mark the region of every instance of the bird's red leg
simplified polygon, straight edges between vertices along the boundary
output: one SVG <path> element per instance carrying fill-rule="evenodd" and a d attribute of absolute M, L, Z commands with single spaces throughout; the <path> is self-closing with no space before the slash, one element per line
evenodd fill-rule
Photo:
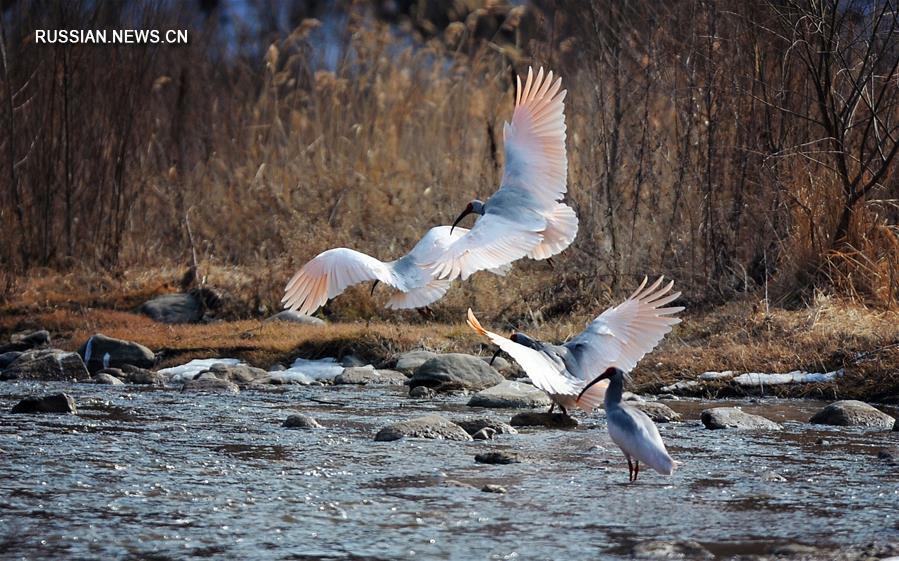
<path fill-rule="evenodd" d="M 633 477 L 634 467 L 633 469 L 633 464 L 630 457 L 626 455 L 627 463 L 628 461 L 629 473 L 629 482 L 631 482 L 634 480 Z"/>
<path fill-rule="evenodd" d="M 639 461 L 635 461 L 634 477 L 634 481 L 636 481 L 639 471 Z"/>

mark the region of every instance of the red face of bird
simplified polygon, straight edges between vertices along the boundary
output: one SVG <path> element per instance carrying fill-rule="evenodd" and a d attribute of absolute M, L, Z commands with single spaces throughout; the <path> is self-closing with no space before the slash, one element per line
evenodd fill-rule
<path fill-rule="evenodd" d="M 583 394 L 589 390 L 592 386 L 604 380 L 606 380 L 618 375 L 623 376 L 623 371 L 622 371 L 616 367 L 609 367 L 599 376 L 587 384 L 579 394 L 577 399 L 579 400 Z"/>
<path fill-rule="evenodd" d="M 468 215 L 473 213 L 484 215 L 484 204 L 479 200 L 475 199 L 468 203 L 465 209 L 457 218 L 454 222 L 451 228 L 451 234 L 456 225 L 461 221 Z"/>

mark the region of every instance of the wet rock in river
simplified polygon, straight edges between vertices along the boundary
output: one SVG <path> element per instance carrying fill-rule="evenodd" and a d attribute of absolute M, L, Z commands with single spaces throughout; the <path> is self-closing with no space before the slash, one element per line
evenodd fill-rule
<path fill-rule="evenodd" d="M 312 429 L 323 428 L 321 424 L 316 421 L 313 417 L 303 414 L 295 414 L 289 416 L 284 422 L 282 426 L 286 428 L 297 429 Z"/>
<path fill-rule="evenodd" d="M 442 355 L 429 359 L 416 369 L 410 381 L 410 387 L 427 386 L 437 391 L 470 390 L 479 390 L 491 387 L 504 381 L 503 377 L 485 362 L 478 357 L 457 353 L 451 353 Z"/>
<path fill-rule="evenodd" d="M 477 463 L 490 464 L 503 464 L 521 463 L 523 459 L 521 455 L 513 451 L 493 451 L 476 454 L 474 458 Z"/>
<path fill-rule="evenodd" d="M 254 383 L 266 383 L 270 381 L 270 376 L 268 372 L 260 368 L 253 367 L 245 364 L 233 364 L 215 363 L 206 370 L 199 373 L 195 378 L 199 378 L 205 374 L 211 375 L 221 380 L 225 380 L 242 386 Z"/>
<path fill-rule="evenodd" d="M 405 437 L 414 438 L 440 439 L 462 441 L 469 441 L 473 438 L 460 426 L 439 415 L 429 415 L 395 423 L 381 429 L 375 436 L 375 441 L 394 441 Z"/>
<path fill-rule="evenodd" d="M 565 429 L 572 429 L 578 427 L 578 421 L 572 417 L 562 413 L 532 412 L 520 412 L 511 418 L 510 424 L 517 427 L 524 426 L 543 426 L 548 428 Z"/>
<path fill-rule="evenodd" d="M 419 387 L 412 388 L 409 393 L 409 397 L 413 398 L 422 399 L 428 399 L 436 396 L 436 392 L 430 388 L 423 386 L 417 386 Z"/>
<path fill-rule="evenodd" d="M 164 374 L 137 367 L 130 365 L 124 365 L 121 369 L 124 375 L 123 380 L 128 383 L 140 385 L 148 385 L 158 387 L 165 386 L 168 379 Z"/>
<path fill-rule="evenodd" d="M 646 413 L 653 422 L 660 423 L 676 422 L 681 420 L 681 416 L 666 405 L 660 402 L 638 401 L 631 401 L 629 405 Z"/>
<path fill-rule="evenodd" d="M 683 559 L 698 560 L 713 559 L 716 557 L 697 542 L 693 541 L 673 542 L 653 540 L 637 544 L 632 549 L 631 553 L 634 559 L 646 560 L 665 559 Z"/>
<path fill-rule="evenodd" d="M 481 432 L 485 429 L 491 429 L 496 434 L 518 434 L 517 430 L 508 424 L 495 419 L 484 417 L 479 418 L 472 418 L 457 420 L 453 421 L 464 429 L 467 433 L 473 436 Z"/>
<path fill-rule="evenodd" d="M 269 317 L 264 321 L 280 321 L 312 326 L 320 326 L 325 325 L 325 321 L 312 316 L 301 314 L 298 312 L 291 310 L 284 310 Z"/>
<path fill-rule="evenodd" d="M 90 375 L 79 354 L 55 349 L 44 349 L 24 352 L 5 369 L 0 377 L 0 379 L 25 379 L 47 381 L 77 381 L 90 379 Z"/>
<path fill-rule="evenodd" d="M 896 419 L 863 402 L 855 400 L 844 400 L 832 403 L 815 414 L 809 421 L 814 424 L 818 424 L 875 428 L 889 430 L 895 425 Z"/>
<path fill-rule="evenodd" d="M 93 383 L 108 385 L 124 385 L 124 383 L 121 379 L 124 375 L 122 370 L 109 368 L 99 372 L 92 377 Z M 118 377 L 113 373 L 118 371 Z"/>
<path fill-rule="evenodd" d="M 398 355 L 394 368 L 398 371 L 411 375 L 415 370 L 427 361 L 438 356 L 435 352 L 424 350 L 413 350 Z"/>
<path fill-rule="evenodd" d="M 19 352 L 46 347 L 50 344 L 50 333 L 46 330 L 39 330 L 37 331 L 20 333 L 12 335 L 8 344 L 0 345 L 0 354 L 4 354 L 8 352 Z"/>
<path fill-rule="evenodd" d="M 501 408 L 514 408 L 527 409 L 550 406 L 552 402 L 545 392 L 527 383 L 504 380 L 503 382 L 474 394 L 469 401 L 468 405 L 474 407 Z"/>
<path fill-rule="evenodd" d="M 194 291 L 187 293 L 166 294 L 155 298 L 146 302 L 141 306 L 139 311 L 156 321 L 164 323 L 195 323 L 202 319 L 208 304 L 215 304 L 217 295 L 205 288 L 203 291 Z M 210 302 L 206 302 L 204 296 L 208 295 Z"/>
<path fill-rule="evenodd" d="M 24 353 L 21 351 L 10 351 L 0 354 L 0 370 L 4 369 L 13 362 L 20 356 Z"/>
<path fill-rule="evenodd" d="M 334 384 L 344 385 L 348 384 L 365 385 L 403 385 L 409 380 L 405 375 L 400 372 L 393 370 L 386 370 L 376 369 L 371 366 L 364 367 L 353 367 L 345 368 L 343 372 L 334 379 Z"/>
<path fill-rule="evenodd" d="M 878 451 L 877 454 L 878 459 L 883 460 L 893 465 L 899 464 L 899 446 L 892 446 L 894 447 L 885 448 Z"/>
<path fill-rule="evenodd" d="M 485 484 L 481 489 L 482 492 L 487 492 L 492 493 L 503 494 L 507 493 L 506 488 L 496 484 Z"/>
<path fill-rule="evenodd" d="M 236 384 L 230 381 L 218 378 L 210 374 L 201 374 L 198 378 L 189 381 L 184 384 L 182 388 L 182 392 L 222 393 L 238 394 L 240 390 Z"/>
<path fill-rule="evenodd" d="M 780 430 L 782 427 L 778 424 L 770 420 L 760 416 L 747 413 L 736 407 L 717 407 L 702 411 L 701 416 L 701 420 L 707 429 L 725 429 L 730 428 L 750 430 Z"/>
<path fill-rule="evenodd" d="M 98 333 L 89 338 L 81 347 L 78 352 L 83 358 L 86 365 L 91 372 L 96 372 L 104 368 L 113 367 L 120 367 L 127 364 L 142 368 L 151 368 L 155 362 L 155 354 L 148 348 L 138 343 L 112 338 Z"/>
<path fill-rule="evenodd" d="M 76 406 L 72 397 L 63 393 L 39 397 L 31 397 L 23 399 L 16 405 L 12 409 L 11 413 L 23 413 L 27 414 L 42 413 L 62 413 L 67 414 L 76 412 Z"/>

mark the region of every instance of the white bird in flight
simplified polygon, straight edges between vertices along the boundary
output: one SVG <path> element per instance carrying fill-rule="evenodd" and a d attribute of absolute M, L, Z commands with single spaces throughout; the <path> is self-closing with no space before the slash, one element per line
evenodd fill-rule
<path fill-rule="evenodd" d="M 642 411 L 626 404 L 622 400 L 624 372 L 619 368 L 611 367 L 587 385 L 582 391 L 582 395 L 588 393 L 594 385 L 608 380 L 608 386 L 605 392 L 604 405 L 607 421 L 607 426 L 611 439 L 623 452 L 628 462 L 630 483 L 636 481 L 639 471 L 641 461 L 663 475 L 670 475 L 674 472 L 675 463 L 668 453 L 657 428 L 650 418 Z"/>
<path fill-rule="evenodd" d="M 504 126 L 504 144 L 505 164 L 500 187 L 486 202 L 473 199 L 455 221 L 454 226 L 470 213 L 481 215 L 467 235 L 454 242 L 433 264 L 439 278 L 453 279 L 459 276 L 464 280 L 477 271 L 506 265 L 524 257 L 540 260 L 547 259 L 568 247 L 577 235 L 578 219 L 573 209 L 560 201 L 567 190 L 566 130 L 563 100 L 567 91 L 561 89 L 561 78 L 553 79 L 553 72 L 544 75 L 542 67 L 535 76 L 530 68 L 523 89 L 520 75 L 517 80 L 517 96 L 512 121 Z"/>
<path fill-rule="evenodd" d="M 593 320 L 584 331 L 566 343 L 558 345 L 537 341 L 522 333 L 515 332 L 508 339 L 484 329 L 469 308 L 468 313 L 468 325 L 481 335 L 488 338 L 501 349 L 518 362 L 534 385 L 547 393 L 553 402 L 550 413 L 557 404 L 566 415 L 568 409 L 577 406 L 588 412 L 601 404 L 608 383 L 597 383 L 596 378 L 608 368 L 613 366 L 625 371 L 633 369 L 642 357 L 653 350 L 665 335 L 681 320 L 673 316 L 685 308 L 677 306 L 663 307 L 680 297 L 680 292 L 671 293 L 673 281 L 660 288 L 664 277 L 660 278 L 648 288 L 646 278 L 632 295 L 622 303 L 605 311 Z"/>
<path fill-rule="evenodd" d="M 451 285 L 451 279 L 439 279 L 427 264 L 441 255 L 452 242 L 465 236 L 469 230 L 462 228 L 453 229 L 449 226 L 438 226 L 430 229 L 420 241 L 405 255 L 394 261 L 383 262 L 366 254 L 348 248 L 337 248 L 324 251 L 304 265 L 287 284 L 282 302 L 285 308 L 309 315 L 351 286 L 368 281 L 383 282 L 399 291 L 392 295 L 386 306 L 392 309 L 404 309 L 425 307 L 441 298 Z M 503 275 L 509 268 L 492 268 L 493 273 Z"/>

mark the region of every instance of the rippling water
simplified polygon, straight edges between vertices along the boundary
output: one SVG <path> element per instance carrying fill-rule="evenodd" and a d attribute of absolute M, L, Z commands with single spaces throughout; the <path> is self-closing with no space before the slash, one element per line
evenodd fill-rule
<path fill-rule="evenodd" d="M 707 404 L 690 401 L 666 402 L 689 420 L 659 427 L 673 457 L 683 463 L 670 479 L 646 470 L 635 485 L 628 485 L 626 462 L 607 436 L 602 418 L 581 418 L 581 428 L 572 431 L 530 430 L 484 442 L 406 441 L 375 443 L 372 436 L 383 424 L 437 410 L 452 418 L 484 412 L 466 407 L 464 397 L 422 401 L 407 399 L 403 388 L 283 387 L 273 391 L 245 391 L 238 395 L 208 395 L 126 387 L 10 382 L 0 385 L 0 555 L 4 558 L 261 559 L 627 559 L 633 545 L 646 540 L 696 540 L 718 556 L 767 551 L 771 544 L 794 543 L 840 546 L 899 540 L 899 469 L 876 457 L 877 450 L 899 442 L 899 433 L 854 431 L 813 426 L 802 422 L 823 404 L 806 401 L 773 401 L 744 407 L 786 424 L 783 432 L 708 431 L 696 419 Z M 66 390 L 78 403 L 79 415 L 12 415 L 7 412 L 23 395 Z M 490 449 L 514 449 L 530 458 L 527 463 L 495 466 L 474 463 L 474 454 Z M 319 430 L 291 430 L 280 427 L 284 418 L 299 411 L 310 414 L 326 427 Z M 486 482 L 504 486 L 508 494 L 481 493 Z M 770 481 L 772 471 L 787 481 Z"/>

